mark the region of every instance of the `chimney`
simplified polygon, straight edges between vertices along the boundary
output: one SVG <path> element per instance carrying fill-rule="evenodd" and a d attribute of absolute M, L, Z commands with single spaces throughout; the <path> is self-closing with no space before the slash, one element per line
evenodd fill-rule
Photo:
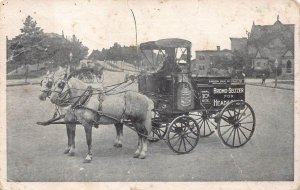
<path fill-rule="evenodd" d="M 220 46 L 217 46 L 217 50 L 219 53 L 220 49 Z"/>

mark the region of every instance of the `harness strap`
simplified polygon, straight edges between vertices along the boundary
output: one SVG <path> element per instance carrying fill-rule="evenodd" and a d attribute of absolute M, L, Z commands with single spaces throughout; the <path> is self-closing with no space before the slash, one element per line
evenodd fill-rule
<path fill-rule="evenodd" d="M 87 88 L 77 100 L 71 105 L 71 109 L 75 109 L 77 106 L 81 106 L 84 105 L 91 96 L 93 91 L 91 86 L 88 86 Z M 84 100 L 82 100 L 83 98 L 84 96 Z M 85 97 L 86 92 L 87 94 Z"/>

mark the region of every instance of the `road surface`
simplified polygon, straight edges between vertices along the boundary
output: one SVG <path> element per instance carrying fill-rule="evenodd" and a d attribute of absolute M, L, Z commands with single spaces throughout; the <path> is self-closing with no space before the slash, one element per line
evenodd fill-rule
<path fill-rule="evenodd" d="M 148 150 L 148 157 L 144 160 L 131 158 L 137 145 L 137 135 L 131 130 L 124 128 L 123 148 L 117 148 L 113 147 L 115 135 L 115 130 L 113 126 L 101 126 L 97 129 L 93 129 L 93 162 L 88 164 L 82 163 L 87 151 L 84 130 L 82 126 L 77 126 L 76 137 L 76 153 L 74 157 L 64 156 L 63 151 L 67 143 L 66 130 L 64 125 L 39 126 L 34 123 L 49 119 L 54 109 L 50 101 L 42 102 L 38 99 L 39 85 L 28 85 L 24 86 L 7 87 L 7 160 L 8 180 L 13 181 L 103 181 L 139 182 L 150 181 L 235 181 L 252 180 L 256 181 L 293 180 L 293 133 L 294 129 L 293 118 L 293 91 L 253 86 L 246 86 L 246 100 L 253 107 L 257 119 L 255 132 L 251 140 L 245 146 L 235 149 L 224 147 L 216 134 L 206 138 L 201 138 L 197 147 L 191 153 L 183 155 L 175 155 L 164 142 L 150 143 Z"/>

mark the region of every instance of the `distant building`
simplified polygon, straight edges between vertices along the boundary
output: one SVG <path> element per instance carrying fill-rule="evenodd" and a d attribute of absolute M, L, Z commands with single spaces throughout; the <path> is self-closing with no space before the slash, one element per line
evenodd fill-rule
<path fill-rule="evenodd" d="M 230 38 L 231 42 L 231 49 L 233 52 L 236 51 L 246 55 L 247 53 L 247 41 L 248 39 L 244 37 L 242 38 Z"/>
<path fill-rule="evenodd" d="M 237 51 L 242 52 L 246 51 L 248 57 L 251 61 L 254 71 L 264 71 L 275 67 L 275 61 L 277 60 L 279 65 L 282 69 L 282 75 L 292 75 L 294 70 L 294 28 L 295 30 L 294 24 L 282 24 L 277 15 L 277 21 L 272 25 L 257 25 L 253 22 L 252 28 L 250 33 L 248 33 L 248 38 L 231 38 L 231 47 L 232 51 L 236 50 Z"/>
<path fill-rule="evenodd" d="M 216 50 L 201 50 L 195 51 L 196 55 L 196 59 L 200 60 L 204 60 L 208 62 L 213 62 L 215 57 L 223 57 L 231 60 L 233 55 L 232 56 L 232 51 L 227 49 L 221 50 L 219 45 Z"/>
<path fill-rule="evenodd" d="M 208 63 L 204 60 L 195 59 L 191 60 L 191 71 L 193 75 L 202 76 L 207 76 L 209 67 L 209 63 Z"/>
<path fill-rule="evenodd" d="M 219 47 L 218 45 L 216 50 L 201 50 L 195 51 L 196 57 L 196 59 L 191 61 L 191 72 L 194 73 L 200 73 L 198 74 L 202 75 L 204 71 L 206 73 L 203 75 L 207 75 L 207 72 L 212 69 L 215 65 L 231 62 L 232 61 L 232 57 L 233 55 L 231 50 L 225 49 L 221 50 L 220 45 Z M 199 69 L 198 71 L 196 70 Z"/>

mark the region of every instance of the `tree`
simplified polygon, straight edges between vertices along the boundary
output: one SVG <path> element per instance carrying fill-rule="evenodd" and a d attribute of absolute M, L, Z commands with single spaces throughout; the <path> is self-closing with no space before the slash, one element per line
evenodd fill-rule
<path fill-rule="evenodd" d="M 97 50 L 92 50 L 94 51 L 90 54 L 89 59 L 100 60 L 104 60 L 121 61 L 125 61 L 132 64 L 136 64 L 138 59 L 137 54 L 136 46 L 123 46 L 123 47 L 119 44 L 118 43 L 114 43 L 114 45 L 108 49 L 103 48 L 101 51 Z"/>
<path fill-rule="evenodd" d="M 25 65 L 26 70 L 28 69 L 27 65 L 30 64 L 36 64 L 39 60 L 39 58 L 43 57 L 45 53 L 45 48 L 41 46 L 41 42 L 43 35 L 43 30 L 39 27 L 37 27 L 37 22 L 33 20 L 32 16 L 28 16 L 25 20 L 23 28 L 19 29 L 21 30 L 21 34 L 15 37 L 12 41 L 10 48 L 11 48 L 13 57 L 16 63 L 16 68 L 20 65 Z M 25 80 L 27 80 L 27 72 L 28 74 L 27 70 L 26 73 Z"/>
<path fill-rule="evenodd" d="M 80 61 L 85 58 L 88 54 L 88 48 L 82 44 L 79 40 L 75 35 L 73 35 L 71 40 L 70 40 L 68 45 L 70 50 L 70 53 L 71 51 L 73 56 L 71 62 L 73 64 L 79 64 Z"/>

